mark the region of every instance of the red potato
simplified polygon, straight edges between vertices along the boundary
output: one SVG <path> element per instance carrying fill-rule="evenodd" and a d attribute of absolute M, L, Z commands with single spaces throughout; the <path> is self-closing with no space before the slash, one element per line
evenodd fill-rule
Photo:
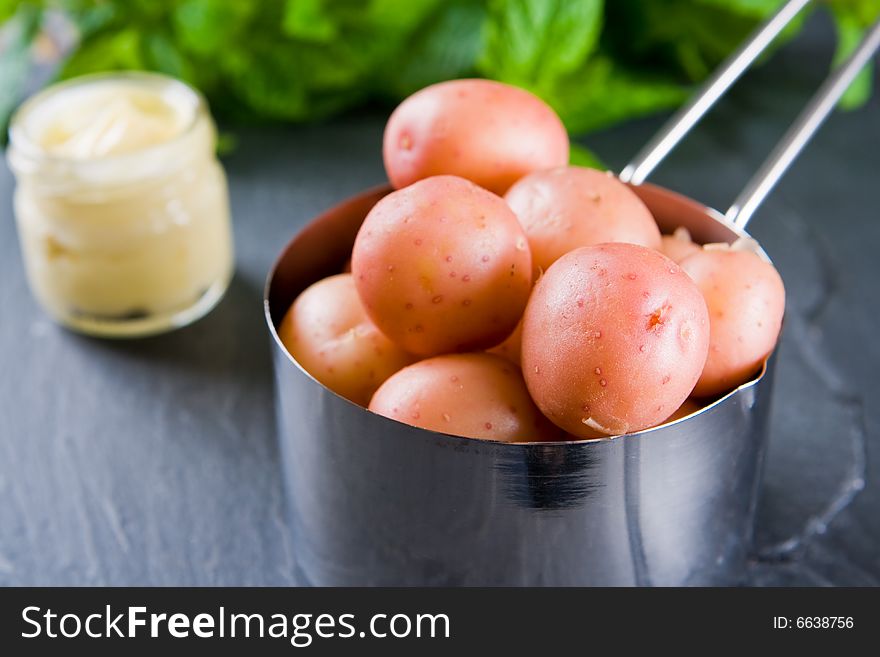
<path fill-rule="evenodd" d="M 465 178 L 501 195 L 517 180 L 532 171 L 566 165 L 569 160 L 569 140 L 566 130 L 555 112 L 539 98 L 522 89 L 493 81 L 471 79 L 449 81 L 426 87 L 403 101 L 390 116 L 384 135 L 383 152 L 386 171 L 393 186 L 398 189 L 430 176 L 449 174 Z"/>
<path fill-rule="evenodd" d="M 702 409 L 704 404 L 699 402 L 689 397 L 678 409 L 665 420 L 662 424 L 670 423 L 689 416 Z"/>
<path fill-rule="evenodd" d="M 519 219 L 528 237 L 535 270 L 545 271 L 560 257 L 576 248 L 609 242 L 629 242 L 657 249 L 661 247 L 661 234 L 651 213 L 642 201 L 624 184 L 612 175 L 593 169 L 572 166 L 532 173 L 519 181 L 506 193 L 505 199 Z"/>
<path fill-rule="evenodd" d="M 395 345 L 377 329 L 368 318 L 360 302 L 350 274 L 339 274 L 322 280 L 312 285 L 299 295 L 283 319 L 278 329 L 280 339 L 292 357 L 317 380 L 338 394 L 365 407 L 377 388 L 392 374 L 412 362 L 414 358 Z"/>
<path fill-rule="evenodd" d="M 527 240 L 515 216 L 501 198 L 459 177 L 439 176 L 417 182 L 380 200 L 367 216 L 357 236 L 352 254 L 352 267 L 358 292 L 369 316 L 382 331 L 405 350 L 423 356 L 478 350 L 498 344 L 513 331 L 523 312 L 531 288 L 531 260 Z"/>
<path fill-rule="evenodd" d="M 581 438 L 594 438 L 597 432 L 610 436 L 637 431 L 659 424 L 686 400 L 704 367 L 709 343 L 709 320 L 705 302 L 696 285 L 679 266 L 655 250 L 632 244 L 615 243 L 580 248 L 560 258 L 539 280 L 528 303 L 523 320 L 522 353 L 523 372 L 530 393 L 542 412 L 565 431 Z"/>
<path fill-rule="evenodd" d="M 660 250 L 663 254 L 679 264 L 688 256 L 701 251 L 702 247 L 698 244 L 692 241 L 689 231 L 682 227 L 678 227 L 672 235 L 663 235 Z"/>
<path fill-rule="evenodd" d="M 486 350 L 490 353 L 496 354 L 503 357 L 519 366 L 521 365 L 522 324 L 521 320 L 512 333 L 500 344 L 493 348 Z"/>
<path fill-rule="evenodd" d="M 689 416 L 697 412 L 703 408 L 704 404 L 700 403 L 693 399 L 687 398 L 678 409 L 667 418 L 655 426 L 659 427 Z M 585 434 L 582 438 L 607 438 L 607 435 L 595 431 L 593 435 Z M 573 436 L 569 436 L 568 440 L 576 440 L 581 438 Z"/>
<path fill-rule="evenodd" d="M 542 416 L 529 396 L 519 369 L 501 357 L 483 353 L 471 353 L 440 356 L 422 361 L 403 369 L 388 379 L 375 394 L 368 408 L 373 412 L 417 427 L 459 436 L 508 442 L 528 442 L 557 439 L 560 433 Z"/>
<path fill-rule="evenodd" d="M 781 327 L 785 305 L 785 291 L 782 279 L 774 267 L 752 251 L 711 248 L 707 248 L 682 260 L 681 266 L 696 283 L 705 298 L 709 311 L 711 331 L 709 353 L 705 366 L 693 394 L 702 397 L 726 392 L 747 381 L 760 370 L 763 363 L 775 347 Z"/>

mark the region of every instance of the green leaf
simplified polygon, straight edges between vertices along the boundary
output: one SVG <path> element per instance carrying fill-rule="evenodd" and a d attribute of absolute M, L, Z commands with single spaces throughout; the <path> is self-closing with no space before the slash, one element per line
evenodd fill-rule
<path fill-rule="evenodd" d="M 166 32 L 158 32 L 145 35 L 144 43 L 148 62 L 148 68 L 187 81 L 193 81 L 194 76 L 189 63 L 181 53 L 176 44 Z"/>
<path fill-rule="evenodd" d="M 136 70 L 148 68 L 142 49 L 142 34 L 137 28 L 132 27 L 116 32 L 101 33 L 80 46 L 63 65 L 60 74 L 61 78 L 70 78 L 94 72 L 114 70 Z"/>
<path fill-rule="evenodd" d="M 112 26 L 114 22 L 123 20 L 123 16 L 116 5 L 108 3 L 100 3 L 93 6 L 89 6 L 71 11 L 70 16 L 75 24 L 80 36 L 81 43 L 86 41 L 94 35 Z"/>
<path fill-rule="evenodd" d="M 825 0 L 830 7 L 833 14 L 837 16 L 846 16 L 858 23 L 865 28 L 872 24 L 880 15 L 880 4 L 875 0 Z"/>
<path fill-rule="evenodd" d="M 365 92 L 362 80 L 366 70 L 356 64 L 355 55 L 349 51 L 313 47 L 304 48 L 299 45 L 276 40 L 263 44 L 252 52 L 234 51 L 222 58 L 224 84 L 251 113 L 264 118 L 279 120 L 300 121 L 318 118 L 347 107 L 357 100 L 363 100 Z"/>
<path fill-rule="evenodd" d="M 602 170 L 607 170 L 608 168 L 595 153 L 583 145 L 576 143 L 570 143 L 570 165 L 592 168 Z"/>
<path fill-rule="evenodd" d="M 725 57 L 738 47 L 764 16 L 755 15 L 750 2 L 747 12 L 738 0 L 615 0 L 606 4 L 606 29 L 602 36 L 603 49 L 619 64 L 644 72 L 654 71 L 683 76 L 687 81 L 700 81 L 712 72 Z M 780 1 L 766 2 L 768 13 Z"/>
<path fill-rule="evenodd" d="M 486 29 L 485 50 L 479 60 L 479 69 L 487 76 L 538 91 L 552 88 L 559 79 L 580 69 L 596 46 L 602 22 L 603 0 L 492 0 L 489 5 L 489 18 Z"/>
<path fill-rule="evenodd" d="M 339 27 L 328 12 L 324 0 L 286 0 L 282 25 L 282 31 L 287 35 L 310 41 L 327 43 L 338 37 Z"/>
<path fill-rule="evenodd" d="M 185 0 L 171 9 L 170 20 L 174 28 L 174 33 L 182 48 L 198 55 L 212 56 L 236 46 L 236 40 L 247 34 L 255 13 L 259 8 L 258 3 L 239 0 Z M 255 39 L 261 38 L 259 34 L 255 33 L 250 36 Z"/>
<path fill-rule="evenodd" d="M 855 51 L 865 34 L 869 25 L 880 15 L 880 3 L 870 2 L 863 0 L 852 0 L 844 1 L 838 0 L 830 6 L 839 38 L 832 65 L 836 67 L 842 63 Z M 850 110 L 860 107 L 869 99 L 872 91 L 873 65 L 870 61 L 849 86 L 838 104 L 841 109 Z"/>
<path fill-rule="evenodd" d="M 699 4 L 709 5 L 745 16 L 752 16 L 759 19 L 765 18 L 777 10 L 787 0 L 696 0 Z"/>
<path fill-rule="evenodd" d="M 353 13 L 350 20 L 360 26 L 363 30 L 373 33 L 403 36 L 408 35 L 422 25 L 425 19 L 433 14 L 439 8 L 447 4 L 447 0 L 367 0 L 365 10 L 359 10 Z M 343 5 L 346 3 L 335 0 L 334 5 Z M 360 7 L 363 3 L 357 1 L 356 5 Z"/>
<path fill-rule="evenodd" d="M 864 34 L 864 30 L 858 21 L 853 16 L 845 14 L 835 14 L 835 20 L 838 36 L 838 43 L 833 62 L 833 66 L 838 66 L 849 57 L 856 48 Z M 839 101 L 839 106 L 843 109 L 854 109 L 865 103 L 870 96 L 872 79 L 872 68 L 869 63 L 853 81 Z"/>
<path fill-rule="evenodd" d="M 443 80 L 458 78 L 471 74 L 483 43 L 483 26 L 486 19 L 485 4 L 479 0 L 452 0 L 426 22 L 422 29 L 413 35 L 405 48 L 407 55 L 388 67 L 381 67 L 378 77 L 379 84 L 393 96 L 398 98 L 407 96 L 419 89 Z"/>
<path fill-rule="evenodd" d="M 649 114 L 680 105 L 689 95 L 688 89 L 666 78 L 631 71 L 618 66 L 606 56 L 601 55 L 594 58 L 584 69 L 562 81 L 545 99 L 556 109 L 570 133 L 579 134 L 606 127 L 622 120 Z"/>
<path fill-rule="evenodd" d="M 691 84 L 705 78 L 782 0 L 453 0 L 32 0 L 32 5 L 63 10 L 76 25 L 82 39 L 62 71 L 64 77 L 102 70 L 148 68 L 184 78 L 205 92 L 214 108 L 247 119 L 301 121 L 314 120 L 373 99 L 391 95 L 396 99 L 440 80 L 478 74 L 527 88 L 547 100 L 559 112 L 570 130 L 579 133 L 680 104 Z M 833 11 L 839 29 L 838 61 L 851 52 L 863 31 L 880 12 L 879 0 L 826 0 L 820 3 Z M 0 56 L 0 68 L 11 82 L 0 88 L 0 107 L 17 99 L 15 81 L 22 50 L 8 47 Z M 861 74 L 841 103 L 849 108 L 863 102 L 870 92 L 870 73 Z M 30 2 L 0 0 L 0 17 L 9 16 Z M 801 28 L 799 19 L 777 41 L 783 42 Z"/>
<path fill-rule="evenodd" d="M 20 4 L 20 0 L 0 0 L 0 26 L 14 15 L 18 9 Z"/>
<path fill-rule="evenodd" d="M 219 157 L 223 157 L 232 153 L 238 148 L 239 142 L 238 136 L 234 133 L 226 131 L 220 131 L 217 136 L 216 145 L 216 152 Z"/>
<path fill-rule="evenodd" d="M 40 28 L 42 15 L 41 9 L 29 3 L 21 3 L 15 8 L 14 13 L 2 27 L 6 44 L 0 55 L 0 128 L 5 136 L 9 117 L 23 94 L 31 64 L 30 47 Z"/>

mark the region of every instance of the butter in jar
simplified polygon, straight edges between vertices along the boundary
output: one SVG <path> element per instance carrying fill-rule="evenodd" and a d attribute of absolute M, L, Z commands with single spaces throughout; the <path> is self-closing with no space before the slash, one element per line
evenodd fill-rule
<path fill-rule="evenodd" d="M 82 77 L 50 87 L 25 102 L 12 119 L 7 157 L 16 179 L 14 206 L 20 242 L 30 287 L 41 305 L 57 321 L 83 333 L 105 336 L 138 336 L 162 332 L 191 323 L 209 311 L 222 298 L 233 273 L 233 250 L 226 176 L 215 154 L 216 130 L 203 98 L 185 83 L 160 75 L 144 73 L 115 73 Z"/>

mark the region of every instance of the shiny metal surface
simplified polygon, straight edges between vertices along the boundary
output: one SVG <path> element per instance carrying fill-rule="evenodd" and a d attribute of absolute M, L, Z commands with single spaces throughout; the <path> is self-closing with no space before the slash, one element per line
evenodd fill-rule
<path fill-rule="evenodd" d="M 315 585 L 704 585 L 739 583 L 749 551 L 763 456 L 772 380 L 772 359 L 760 376 L 694 415 L 663 427 L 609 440 L 538 444 L 503 444 L 455 437 L 407 426 L 369 412 L 335 395 L 306 374 L 281 346 L 274 328 L 298 293 L 313 282 L 342 268 L 364 214 L 388 189 L 372 189 L 315 218 L 286 248 L 266 281 L 266 319 L 272 333 L 280 443 L 292 521 L 292 541 L 302 580 Z M 742 234 L 715 212 L 685 197 L 653 185 L 634 187 L 667 231 L 682 224 L 700 241 L 731 241 Z"/>

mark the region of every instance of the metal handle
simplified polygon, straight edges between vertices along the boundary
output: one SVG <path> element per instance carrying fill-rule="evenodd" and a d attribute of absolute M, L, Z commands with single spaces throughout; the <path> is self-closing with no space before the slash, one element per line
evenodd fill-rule
<path fill-rule="evenodd" d="M 842 95 L 880 46 L 880 19 L 870 29 L 854 53 L 829 76 L 725 214 L 727 220 L 739 228 L 744 228 L 762 202 L 778 182 L 836 105 Z M 754 32 L 744 44 L 720 66 L 688 103 L 675 113 L 622 171 L 619 177 L 624 182 L 638 185 L 644 182 L 650 174 L 727 90 L 749 67 L 791 21 L 809 4 L 810 0 L 789 0 L 780 10 Z"/>
<path fill-rule="evenodd" d="M 759 206 L 835 107 L 840 98 L 861 70 L 880 47 L 880 19 L 870 29 L 854 53 L 829 76 L 768 157 L 726 212 L 726 218 L 736 226 L 744 228 Z"/>
<path fill-rule="evenodd" d="M 739 78 L 811 0 L 789 0 L 780 10 L 754 32 L 740 48 L 726 60 L 685 105 L 669 119 L 655 136 L 638 152 L 634 158 L 622 171 L 619 177 L 624 182 L 641 185 L 656 167 L 717 101 Z"/>

